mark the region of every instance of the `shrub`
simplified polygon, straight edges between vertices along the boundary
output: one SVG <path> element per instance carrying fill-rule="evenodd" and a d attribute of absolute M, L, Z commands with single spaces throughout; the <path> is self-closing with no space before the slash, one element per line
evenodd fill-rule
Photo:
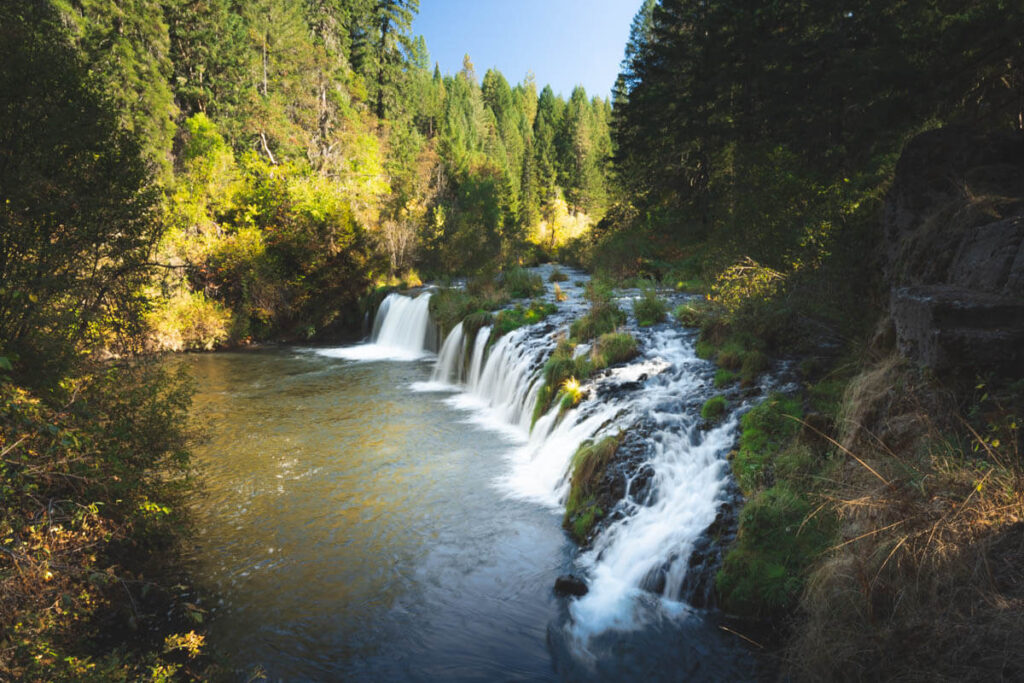
<path fill-rule="evenodd" d="M 730 313 L 735 313 L 750 303 L 763 302 L 771 299 L 780 291 L 785 282 L 785 277 L 782 273 L 761 265 L 748 257 L 729 267 L 720 274 L 712 286 L 711 299 Z"/>
<path fill-rule="evenodd" d="M 724 396 L 716 396 L 707 400 L 703 405 L 701 409 L 701 415 L 703 419 L 711 422 L 715 422 L 721 419 L 724 414 L 727 407 L 727 401 Z"/>
<path fill-rule="evenodd" d="M 202 292 L 189 292 L 182 290 L 170 299 L 165 300 L 147 316 L 151 338 L 158 349 L 175 351 L 192 350 L 210 350 L 227 340 L 231 323 L 231 314 L 218 303 L 207 299 Z"/>
<path fill-rule="evenodd" d="M 649 326 L 663 321 L 667 312 L 667 307 L 664 301 L 657 294 L 653 287 L 647 286 L 643 288 L 641 297 L 634 302 L 633 307 L 639 326 Z"/>
<path fill-rule="evenodd" d="M 676 307 L 673 312 L 673 315 L 680 324 L 686 327 L 700 327 L 704 318 L 705 313 L 699 305 L 693 302 L 687 302 Z"/>
<path fill-rule="evenodd" d="M 759 375 L 769 369 L 771 365 L 770 358 L 764 353 L 758 350 L 753 350 L 745 353 L 742 358 L 741 367 L 741 374 L 742 380 L 745 385 L 753 384 Z"/>

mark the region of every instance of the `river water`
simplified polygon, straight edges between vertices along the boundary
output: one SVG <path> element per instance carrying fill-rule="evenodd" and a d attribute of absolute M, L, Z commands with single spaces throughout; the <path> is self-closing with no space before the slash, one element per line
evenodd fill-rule
<path fill-rule="evenodd" d="M 556 596 L 551 589 L 558 575 L 589 570 L 598 585 L 610 571 L 601 560 L 615 550 L 617 530 L 582 558 L 562 529 L 557 500 L 518 494 L 508 483 L 521 475 L 530 440 L 513 426 L 501 426 L 469 392 L 438 391 L 433 357 L 382 353 L 366 346 L 336 350 L 285 348 L 190 357 L 200 387 L 193 410 L 208 437 L 196 452 L 204 488 L 193 503 L 198 527 L 192 570 L 209 597 L 210 643 L 242 680 L 258 671 L 273 680 L 741 680 L 754 678 L 754 661 L 736 638 L 720 629 L 715 615 L 638 589 L 628 593 L 630 619 L 610 618 L 600 590 L 581 600 Z M 626 593 L 611 591 L 620 604 Z"/>

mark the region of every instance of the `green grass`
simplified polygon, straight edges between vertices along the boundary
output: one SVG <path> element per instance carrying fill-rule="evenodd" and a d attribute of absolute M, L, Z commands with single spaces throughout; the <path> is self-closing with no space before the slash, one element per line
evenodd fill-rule
<path fill-rule="evenodd" d="M 716 372 L 714 380 L 714 386 L 719 389 L 729 385 L 738 380 L 739 374 L 725 368 L 719 368 Z"/>
<path fill-rule="evenodd" d="M 532 418 L 532 424 L 548 411 L 553 402 L 564 400 L 566 394 L 564 387 L 566 381 L 572 378 L 582 382 L 604 368 L 630 360 L 638 354 L 637 342 L 634 337 L 627 333 L 607 333 L 597 339 L 589 352 L 574 358 L 575 344 L 567 340 L 561 340 L 555 350 L 546 362 L 542 371 L 543 384 L 538 394 Z M 563 402 L 563 410 L 568 408 Z M 579 399 L 574 399 L 573 406 Z"/>
<path fill-rule="evenodd" d="M 667 306 L 664 300 L 659 297 L 653 287 L 648 285 L 643 287 L 641 297 L 634 302 L 633 309 L 639 326 L 650 326 L 661 322 L 665 319 L 667 312 Z"/>
<path fill-rule="evenodd" d="M 700 303 L 688 302 L 679 305 L 673 310 L 673 315 L 680 324 L 686 327 L 700 327 L 705 313 L 699 304 Z"/>
<path fill-rule="evenodd" d="M 724 416 L 727 406 L 727 399 L 723 396 L 716 396 L 707 400 L 703 405 L 701 409 L 701 415 L 704 420 L 711 422 L 717 422 Z"/>
<path fill-rule="evenodd" d="M 506 271 L 500 276 L 500 280 L 508 294 L 513 298 L 534 298 L 544 294 L 544 286 L 542 278 L 538 275 L 521 268 L 515 268 Z"/>
<path fill-rule="evenodd" d="M 473 293 L 467 290 L 452 288 L 439 290 L 432 295 L 429 304 L 430 312 L 434 321 L 441 329 L 443 335 L 447 335 L 457 324 L 474 314 L 483 314 L 500 308 L 507 303 L 508 299 L 502 291 L 493 289 L 483 289 Z"/>
<path fill-rule="evenodd" d="M 800 432 L 800 423 L 796 420 L 803 416 L 799 400 L 779 394 L 774 394 L 746 413 L 741 420 L 741 433 L 739 446 L 732 464 L 734 473 L 744 495 L 751 495 L 760 487 L 773 480 L 774 474 L 771 470 L 776 455 L 783 446 Z"/>
<path fill-rule="evenodd" d="M 774 617 L 792 610 L 803 589 L 809 568 L 834 541 L 837 520 L 830 512 L 819 510 L 811 494 L 829 463 L 799 439 L 800 430 L 801 402 L 796 398 L 774 394 L 743 416 L 739 447 L 732 457 L 733 472 L 747 501 L 740 514 L 737 541 L 728 553 L 716 578 L 716 587 L 724 609 L 735 614 L 758 617 Z"/>
<path fill-rule="evenodd" d="M 573 340 L 579 342 L 585 342 L 604 334 L 612 332 L 626 322 L 626 314 L 613 303 L 602 301 L 594 304 L 588 312 L 573 322 L 570 328 L 570 335 Z"/>
<path fill-rule="evenodd" d="M 760 491 L 749 499 L 740 514 L 740 529 L 737 541 L 726 557 L 716 579 L 716 587 L 725 611 L 747 616 L 768 617 L 790 612 L 802 592 L 809 567 L 833 541 L 835 530 L 835 519 L 826 514 L 811 515 L 813 508 L 809 500 L 788 482 L 781 482 L 771 487 Z"/>
<path fill-rule="evenodd" d="M 493 318 L 493 325 L 491 335 L 492 343 L 504 335 L 521 327 L 539 322 L 556 311 L 557 307 L 553 304 L 546 303 L 540 300 L 533 300 L 528 308 L 518 304 L 513 308 L 500 311 Z"/>
<path fill-rule="evenodd" d="M 563 525 L 578 543 L 584 543 L 589 536 L 595 523 L 605 514 L 596 501 L 599 487 L 608 465 L 614 457 L 625 435 L 623 431 L 617 435 L 606 437 L 597 442 L 587 441 L 580 445 L 572 459 L 572 473 L 570 481 L 570 489 L 563 521 Z"/>
<path fill-rule="evenodd" d="M 601 335 L 594 344 L 590 354 L 592 368 L 592 372 L 630 360 L 636 356 L 638 352 L 636 339 L 630 333 L 618 332 L 612 332 Z"/>

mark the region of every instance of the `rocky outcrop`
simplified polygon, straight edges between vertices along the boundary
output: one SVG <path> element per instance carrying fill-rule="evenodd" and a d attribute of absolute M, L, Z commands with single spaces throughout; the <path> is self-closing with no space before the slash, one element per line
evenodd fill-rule
<path fill-rule="evenodd" d="M 887 250 L 887 278 L 892 287 L 890 309 L 899 347 L 904 355 L 941 373 L 995 371 L 1020 375 L 1024 370 L 1024 134 L 975 135 L 962 128 L 951 127 L 921 134 L 907 145 L 896 168 L 896 174 L 886 202 L 883 216 Z"/>

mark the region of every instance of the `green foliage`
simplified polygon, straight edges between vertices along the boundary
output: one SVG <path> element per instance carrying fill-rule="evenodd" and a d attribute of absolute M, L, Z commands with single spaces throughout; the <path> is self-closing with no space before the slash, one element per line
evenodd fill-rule
<path fill-rule="evenodd" d="M 556 283 L 568 281 L 569 277 L 562 271 L 557 268 L 553 268 L 549 276 L 548 281 L 552 283 Z"/>
<path fill-rule="evenodd" d="M 728 403 L 724 396 L 716 396 L 706 400 L 701 409 L 701 417 L 708 422 L 717 422 L 724 416 Z"/>
<path fill-rule="evenodd" d="M 595 524 L 605 513 L 597 502 L 601 481 L 609 464 L 613 459 L 625 435 L 623 431 L 617 435 L 605 437 L 599 441 L 587 441 L 580 445 L 573 457 L 571 467 L 570 490 L 566 501 L 563 525 L 578 543 L 585 543 Z"/>
<path fill-rule="evenodd" d="M 751 302 L 759 302 L 768 301 L 779 292 L 786 278 L 779 272 L 760 265 L 748 257 L 730 266 L 720 273 L 711 288 L 711 300 L 729 313 L 735 313 Z"/>
<path fill-rule="evenodd" d="M 157 348 L 176 351 L 191 350 L 211 350 L 228 339 L 231 322 L 230 314 L 217 303 L 206 298 L 203 293 L 179 292 L 178 294 L 159 303 L 156 309 L 149 313 L 147 322 Z"/>
<path fill-rule="evenodd" d="M 153 215 L 157 197 L 150 185 L 150 176 L 137 141 L 119 128 L 119 119 L 69 47 L 63 22 L 44 4 L 9 6 L 0 11 L 3 38 L 0 42 L 0 87 L 5 103 L 0 109 L 0 189 L 0 347 L 5 355 L 19 355 L 26 379 L 43 383 L 63 375 L 84 349 L 101 341 L 123 348 L 132 343 L 131 334 L 141 325 L 142 301 L 136 292 L 149 276 L 150 255 L 161 230 Z"/>
<path fill-rule="evenodd" d="M 648 285 L 644 287 L 640 298 L 634 301 L 633 308 L 639 326 L 649 326 L 663 321 L 667 312 L 667 306 L 664 300 L 658 296 L 653 286 Z"/>
<path fill-rule="evenodd" d="M 743 416 L 739 449 L 733 454 L 732 469 L 748 501 L 740 515 L 739 535 L 716 579 L 716 586 L 726 609 L 739 614 L 764 617 L 774 616 L 793 607 L 803 588 L 809 568 L 832 543 L 836 527 L 835 517 L 831 513 L 813 509 L 810 497 L 814 481 L 826 463 L 798 439 L 802 409 L 798 398 L 774 394 Z"/>

